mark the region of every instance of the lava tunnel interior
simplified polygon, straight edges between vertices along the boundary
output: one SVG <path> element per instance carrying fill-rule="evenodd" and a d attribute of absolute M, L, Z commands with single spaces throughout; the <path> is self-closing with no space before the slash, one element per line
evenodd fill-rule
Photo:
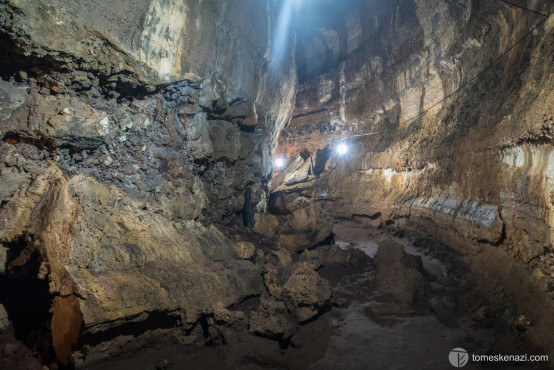
<path fill-rule="evenodd" d="M 554 368 L 554 244 L 554 3 L 550 0 L 145 0 L 108 2 L 101 0 L 0 0 L 0 353 L 0 369 L 343 369 Z"/>

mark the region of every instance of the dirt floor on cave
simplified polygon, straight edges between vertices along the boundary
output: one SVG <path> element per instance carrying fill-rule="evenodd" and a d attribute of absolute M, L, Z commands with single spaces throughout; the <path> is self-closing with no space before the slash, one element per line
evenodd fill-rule
<path fill-rule="evenodd" d="M 369 228 L 354 222 L 341 220 L 334 225 L 335 241 L 343 249 L 359 248 L 372 258 L 376 254 L 380 240 L 392 239 L 404 245 L 407 253 L 421 256 L 424 272 L 428 286 L 425 300 L 440 299 L 441 304 L 419 303 L 412 312 L 399 314 L 394 306 L 381 299 L 372 282 L 376 270 L 371 265 L 361 271 L 347 271 L 324 267 L 319 273 L 331 281 L 336 290 L 332 307 L 317 319 L 301 326 L 296 341 L 284 348 L 274 341 L 231 330 L 224 333 L 225 342 L 214 346 L 202 347 L 165 342 L 150 341 L 142 347 L 119 357 L 110 358 L 84 368 L 91 369 L 452 369 L 447 356 L 453 348 L 462 347 L 472 354 L 542 354 L 541 350 L 530 345 L 522 336 L 525 328 L 511 324 L 509 318 L 518 315 L 501 305 L 503 311 L 487 300 L 460 266 L 455 263 L 452 252 L 437 247 L 414 235 L 401 234 L 379 229 Z M 470 363 L 464 369 L 500 368 L 505 369 L 550 368 L 548 363 Z M 247 300 L 240 309 L 248 312 L 248 305 L 255 306 L 256 302 Z"/>

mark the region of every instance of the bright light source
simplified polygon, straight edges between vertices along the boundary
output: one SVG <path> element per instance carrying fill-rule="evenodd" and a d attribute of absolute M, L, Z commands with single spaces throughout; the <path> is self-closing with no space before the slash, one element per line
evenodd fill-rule
<path fill-rule="evenodd" d="M 336 150 L 339 155 L 343 155 L 347 153 L 348 149 L 347 145 L 344 143 L 339 143 L 336 148 Z"/>
<path fill-rule="evenodd" d="M 277 157 L 274 162 L 275 166 L 278 168 L 283 168 L 285 164 L 285 159 L 282 157 Z"/>
<path fill-rule="evenodd" d="M 291 36 L 290 30 L 292 29 L 291 24 L 293 21 L 293 16 L 294 4 L 298 2 L 295 0 L 286 0 L 280 4 L 281 6 L 274 33 L 275 35 L 272 43 L 272 59 L 271 66 L 274 68 L 280 68 L 283 59 L 287 53 L 288 49 L 291 44 Z"/>

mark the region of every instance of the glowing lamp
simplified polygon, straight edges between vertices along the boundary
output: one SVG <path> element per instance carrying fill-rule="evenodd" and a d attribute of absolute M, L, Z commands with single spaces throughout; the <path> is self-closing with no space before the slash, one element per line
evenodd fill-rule
<path fill-rule="evenodd" d="M 275 166 L 278 168 L 283 168 L 285 164 L 285 159 L 282 157 L 277 157 L 274 162 Z"/>
<path fill-rule="evenodd" d="M 336 150 L 339 155 L 343 155 L 347 153 L 348 149 L 347 145 L 344 143 L 339 143 L 336 148 Z"/>

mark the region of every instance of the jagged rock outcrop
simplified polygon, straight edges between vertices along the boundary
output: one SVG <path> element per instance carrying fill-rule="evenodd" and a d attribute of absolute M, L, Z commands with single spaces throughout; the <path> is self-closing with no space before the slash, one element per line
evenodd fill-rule
<path fill-rule="evenodd" d="M 302 322 L 310 319 L 317 315 L 331 299 L 332 293 L 328 281 L 322 278 L 313 270 L 304 266 L 300 266 L 293 271 L 290 277 L 284 285 L 281 295 L 288 309 Z"/>
<path fill-rule="evenodd" d="M 262 336 L 280 340 L 286 340 L 290 338 L 294 332 L 294 326 L 285 316 L 287 310 L 285 304 L 281 301 L 279 301 L 272 297 L 262 297 L 258 311 L 251 314 L 249 330 L 255 334 Z"/>
<path fill-rule="evenodd" d="M 323 241 L 331 235 L 334 219 L 317 204 L 312 204 L 310 206 L 293 211 L 290 217 L 282 226 L 280 230 L 279 240 L 282 247 L 288 250 L 295 251 L 299 251 L 314 246 Z"/>
<path fill-rule="evenodd" d="M 287 41 L 278 59 L 274 57 L 275 22 L 281 7 L 276 3 L 244 0 L 232 5 L 215 1 L 148 1 L 110 3 L 57 0 L 46 2 L 1 1 L 0 6 L 0 43 L 4 52 L 1 60 L 0 107 L 0 240 L 3 271 L 22 267 L 38 280 L 48 279 L 51 302 L 52 343 L 58 362 L 68 365 L 81 335 L 100 338 L 109 329 L 112 337 L 122 325 L 147 321 L 161 315 L 190 327 L 197 324 L 205 308 L 218 304 L 229 306 L 246 297 L 260 295 L 265 288 L 257 268 L 241 250 L 238 256 L 232 241 L 213 225 L 239 224 L 244 206 L 244 190 L 250 188 L 255 212 L 264 211 L 267 183 L 271 175 L 271 156 L 279 132 L 290 116 L 296 89 L 296 74 L 292 39 Z"/>

